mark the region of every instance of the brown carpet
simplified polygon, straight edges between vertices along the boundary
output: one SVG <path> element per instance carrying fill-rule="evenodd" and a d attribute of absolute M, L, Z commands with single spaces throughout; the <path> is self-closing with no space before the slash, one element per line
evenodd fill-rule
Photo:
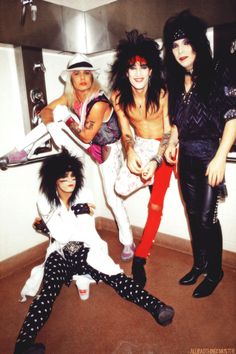
<path fill-rule="evenodd" d="M 69 288 L 63 287 L 60 295 L 55 304 L 50 318 L 37 337 L 37 342 L 43 342 L 46 346 L 46 354 L 216 354 L 221 353 L 236 354 L 236 271 L 230 268 L 225 268 L 225 277 L 213 295 L 203 299 L 194 299 L 191 295 L 195 286 L 184 287 L 178 285 L 178 279 L 190 269 L 192 261 L 191 256 L 161 247 L 154 246 L 150 258 L 146 267 L 148 279 L 146 289 L 175 308 L 176 313 L 173 323 L 169 326 L 163 328 L 156 323 L 149 313 L 119 297 L 111 288 L 102 283 L 90 285 L 90 298 L 86 301 L 81 301 L 74 284 Z M 18 303 L 19 292 L 30 271 L 28 267 L 0 281 L 0 319 L 0 354 L 12 354 L 16 337 L 31 301 L 30 299 L 25 303 Z M 116 262 L 119 262 L 121 247 L 115 233 L 104 231 L 101 236 L 109 243 L 110 253 Z M 121 264 L 123 268 L 130 275 L 131 262 Z"/>

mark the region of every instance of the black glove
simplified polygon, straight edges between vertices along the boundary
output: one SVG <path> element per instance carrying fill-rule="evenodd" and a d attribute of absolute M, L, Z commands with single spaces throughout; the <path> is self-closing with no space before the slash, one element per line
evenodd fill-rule
<path fill-rule="evenodd" d="M 74 213 L 76 216 L 80 214 L 90 214 L 90 209 L 87 203 L 79 203 L 74 205 L 70 208 L 74 211 Z"/>
<path fill-rule="evenodd" d="M 36 231 L 44 235 L 49 236 L 50 236 L 50 232 L 47 226 L 43 220 L 42 218 L 39 222 L 34 222 L 33 227 Z"/>
<path fill-rule="evenodd" d="M 146 282 L 146 275 L 144 266 L 146 263 L 146 259 L 144 258 L 134 256 L 133 260 L 132 267 L 133 280 L 137 283 L 143 288 L 145 286 Z"/>

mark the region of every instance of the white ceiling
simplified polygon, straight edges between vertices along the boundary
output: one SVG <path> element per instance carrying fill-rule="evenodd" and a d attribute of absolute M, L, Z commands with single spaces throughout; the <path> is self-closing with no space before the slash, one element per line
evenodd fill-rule
<path fill-rule="evenodd" d="M 59 5 L 72 8 L 78 10 L 83 11 L 87 11 L 100 6 L 116 1 L 118 0 L 43 0 L 45 1 Z"/>

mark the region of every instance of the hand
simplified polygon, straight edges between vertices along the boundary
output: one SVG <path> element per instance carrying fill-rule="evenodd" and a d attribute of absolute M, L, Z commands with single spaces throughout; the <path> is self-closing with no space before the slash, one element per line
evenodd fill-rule
<path fill-rule="evenodd" d="M 73 205 L 71 208 L 74 213 L 76 216 L 82 214 L 87 214 L 92 215 L 94 214 L 95 206 L 94 204 L 88 203 L 80 203 Z"/>
<path fill-rule="evenodd" d="M 35 217 L 35 221 L 34 219 L 33 225 L 37 224 L 41 224 L 39 223 L 43 220 L 39 217 Z"/>
<path fill-rule="evenodd" d="M 50 232 L 47 226 L 44 221 L 40 217 L 36 217 L 34 221 L 33 225 L 32 225 L 35 230 L 36 231 L 44 235 L 49 236 L 50 234 Z"/>
<path fill-rule="evenodd" d="M 143 168 L 142 173 L 142 179 L 146 181 L 152 178 L 155 173 L 157 167 L 157 163 L 154 161 L 149 161 L 147 165 Z"/>
<path fill-rule="evenodd" d="M 133 280 L 143 288 L 145 286 L 146 282 L 146 275 L 144 266 L 146 263 L 146 259 L 144 258 L 139 257 L 135 256 L 133 259 L 132 268 Z"/>
<path fill-rule="evenodd" d="M 208 184 L 213 187 L 217 186 L 218 185 L 223 181 L 225 172 L 226 160 L 225 158 L 215 156 L 210 162 L 207 168 L 205 175 L 208 176 Z"/>
<path fill-rule="evenodd" d="M 176 152 L 177 150 L 176 145 L 172 144 L 169 144 L 166 149 L 165 154 L 166 161 L 170 164 L 172 164 L 172 165 L 177 163 L 176 156 Z"/>
<path fill-rule="evenodd" d="M 88 205 L 90 212 L 89 214 L 92 216 L 93 216 L 95 211 L 96 207 L 94 204 L 88 203 Z"/>
<path fill-rule="evenodd" d="M 79 119 L 76 114 L 75 114 L 69 110 L 69 108 L 65 105 L 57 105 L 55 109 L 53 111 L 53 121 L 56 122 L 64 122 L 68 125 L 67 123 L 70 119 L 77 123 L 79 125 L 81 124 Z"/>
<path fill-rule="evenodd" d="M 134 150 L 130 150 L 127 155 L 127 165 L 131 173 L 137 174 L 138 175 L 142 173 L 142 164 L 141 160 L 137 154 Z"/>

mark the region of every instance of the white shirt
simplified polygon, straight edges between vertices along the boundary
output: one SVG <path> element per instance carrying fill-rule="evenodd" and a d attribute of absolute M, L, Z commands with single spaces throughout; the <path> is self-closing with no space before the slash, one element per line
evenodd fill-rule
<path fill-rule="evenodd" d="M 85 247 L 89 248 L 87 259 L 87 263 L 95 269 L 110 276 L 118 274 L 124 271 L 116 264 L 108 254 L 108 250 L 107 243 L 103 240 L 100 237 L 96 230 L 94 217 L 88 214 L 80 214 L 76 216 L 70 207 L 69 211 L 62 203 L 60 206 L 52 206 L 44 195 L 40 194 L 37 204 L 38 210 L 40 215 L 48 227 L 51 236 L 55 241 L 49 245 L 46 255 L 44 263 L 32 269 L 30 278 L 27 281 L 21 292 L 21 296 L 25 299 L 26 295 L 31 296 L 35 296 L 40 286 L 43 277 L 44 269 L 44 265 L 47 258 L 52 252 L 57 251 L 64 257 L 63 248 L 69 241 L 75 241 L 84 242 Z M 79 191 L 73 204 L 74 205 L 80 203 L 94 203 L 92 197 L 91 190 L 84 188 Z"/>

